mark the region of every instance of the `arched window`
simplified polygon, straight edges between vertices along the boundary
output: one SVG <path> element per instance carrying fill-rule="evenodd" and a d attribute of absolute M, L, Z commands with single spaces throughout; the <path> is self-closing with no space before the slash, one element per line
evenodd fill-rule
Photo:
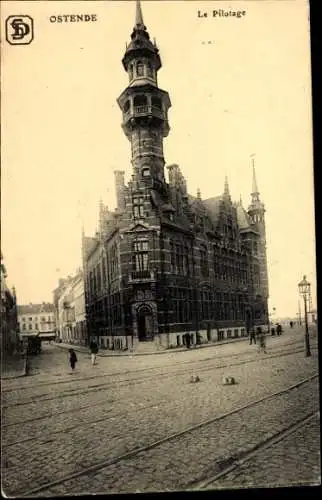
<path fill-rule="evenodd" d="M 152 106 L 153 106 L 161 110 L 162 110 L 162 103 L 161 99 L 156 97 L 152 97 Z"/>
<path fill-rule="evenodd" d="M 202 276 L 207 277 L 209 273 L 208 264 L 208 255 L 207 248 L 205 245 L 201 245 L 200 250 L 200 267 Z"/>
<path fill-rule="evenodd" d="M 149 61 L 147 64 L 147 76 L 149 77 L 153 77 L 153 68 L 151 63 Z"/>
<path fill-rule="evenodd" d="M 133 67 L 132 63 L 129 67 L 128 72 L 130 81 L 131 80 L 133 79 Z"/>
<path fill-rule="evenodd" d="M 138 61 L 136 65 L 136 75 L 139 76 L 137 77 L 144 76 L 144 66 L 142 62 L 143 61 Z"/>
<path fill-rule="evenodd" d="M 147 105 L 147 97 L 144 95 L 138 95 L 134 97 L 134 106 L 138 106 Z"/>
<path fill-rule="evenodd" d="M 142 170 L 142 177 L 149 177 L 150 175 L 150 168 L 148 167 L 144 167 Z"/>

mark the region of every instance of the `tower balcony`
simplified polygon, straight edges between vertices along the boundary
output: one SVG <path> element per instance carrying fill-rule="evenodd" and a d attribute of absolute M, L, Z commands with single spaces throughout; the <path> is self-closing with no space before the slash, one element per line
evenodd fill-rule
<path fill-rule="evenodd" d="M 165 120 L 165 116 L 164 111 L 156 106 L 150 105 L 146 105 L 134 106 L 131 110 L 131 108 L 125 113 L 124 114 L 124 122 L 126 122 L 130 119 L 132 118 L 147 117 L 153 117 L 158 118 L 162 120 Z"/>
<path fill-rule="evenodd" d="M 136 283 L 143 283 L 154 282 L 155 280 L 155 275 L 154 271 L 148 270 L 140 270 L 136 271 L 132 271 L 129 275 L 129 283 L 135 284 Z"/>

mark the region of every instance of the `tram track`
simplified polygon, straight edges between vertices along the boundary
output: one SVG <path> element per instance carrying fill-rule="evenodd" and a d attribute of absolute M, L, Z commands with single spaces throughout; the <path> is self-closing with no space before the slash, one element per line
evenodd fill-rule
<path fill-rule="evenodd" d="M 166 443 L 172 442 L 171 447 L 175 447 L 175 443 L 185 436 L 193 435 L 196 431 L 200 431 L 213 424 L 222 423 L 234 415 L 241 414 L 246 411 L 267 402 L 267 401 L 277 399 L 283 395 L 291 394 L 295 390 L 317 378 L 318 378 L 318 373 L 304 379 L 297 383 L 270 394 L 266 395 L 255 400 L 226 412 L 220 415 L 189 426 L 175 433 L 166 436 L 140 447 L 135 447 L 127 452 L 106 460 L 103 460 L 73 473 L 64 476 L 54 481 L 48 481 L 26 492 L 15 492 L 24 497 L 34 496 L 36 494 L 44 492 L 63 484 L 85 476 L 91 476 L 116 464 L 120 465 L 140 455 L 160 447 Z M 240 452 L 238 456 L 232 457 L 237 465 L 241 460 L 245 460 L 251 456 L 250 453 L 254 452 L 262 447 L 274 443 L 277 438 L 282 439 L 286 432 L 290 432 L 302 423 L 317 414 L 316 410 L 312 410 L 303 417 L 295 422 L 291 422 L 286 429 L 281 429 L 262 440 L 250 449 Z M 218 461 L 218 467 L 221 467 L 221 477 L 224 472 L 228 473 L 232 466 L 231 461 L 226 466 Z M 239 416 L 238 421 L 244 420 Z M 273 402 L 270 407 L 275 408 Z M 210 481 L 215 481 L 213 476 Z M 281 407 L 277 403 L 276 407 Z M 197 439 L 195 434 L 193 439 Z M 197 484 L 201 484 L 200 479 Z"/>
<path fill-rule="evenodd" d="M 276 351 L 271 355 L 267 354 L 264 358 L 255 358 L 253 357 L 239 361 L 235 363 L 216 365 L 206 366 L 198 368 L 198 373 L 204 373 L 210 371 L 238 366 L 249 363 L 255 363 L 262 359 L 272 359 L 299 353 L 304 351 L 304 349 L 297 349 L 295 350 L 283 350 L 276 352 Z M 128 378 L 112 382 L 101 383 L 88 387 L 86 393 L 92 393 L 111 388 L 115 388 L 116 382 L 119 388 L 133 384 L 138 384 L 147 382 L 146 376 L 143 377 Z M 74 397 L 84 394 L 84 390 L 82 388 L 78 389 L 70 389 L 54 396 L 46 397 L 38 397 L 36 402 L 39 403 L 61 399 L 67 397 Z M 161 376 L 165 379 L 186 374 L 193 371 L 190 366 L 187 369 L 183 370 L 172 371 L 165 374 L 160 372 L 149 378 L 151 380 Z M 21 406 L 31 405 L 35 405 L 35 401 L 32 397 L 29 401 L 21 401 L 11 404 L 3 404 L 1 409 L 10 409 Z M 3 427 L 7 427 L 32 421 L 35 419 L 26 419 L 26 420 L 3 425 Z M 95 405 L 104 404 L 99 402 L 93 404 Z M 70 410 L 64 410 L 62 413 L 68 412 Z M 38 417 L 37 420 L 42 417 Z"/>
<path fill-rule="evenodd" d="M 275 445 L 300 429 L 308 423 L 317 418 L 320 418 L 320 411 L 313 411 L 289 426 L 287 428 L 280 431 L 256 444 L 252 449 L 245 452 L 241 452 L 240 454 L 222 462 L 217 464 L 218 472 L 210 477 L 200 481 L 194 481 L 189 485 L 187 489 L 191 489 L 193 491 L 198 491 L 208 489 L 208 487 L 213 486 L 216 482 L 225 478 L 229 474 L 241 466 L 267 449 Z"/>

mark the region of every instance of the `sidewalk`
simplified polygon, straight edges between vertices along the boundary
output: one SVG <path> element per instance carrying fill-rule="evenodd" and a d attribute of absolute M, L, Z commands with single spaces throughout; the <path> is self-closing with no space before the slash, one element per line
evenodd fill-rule
<path fill-rule="evenodd" d="M 27 358 L 26 354 L 22 353 L 17 353 L 10 356 L 5 356 L 1 361 L 1 379 L 8 379 L 22 377 L 27 375 Z"/>
<path fill-rule="evenodd" d="M 129 356 L 141 356 L 154 355 L 174 353 L 181 352 L 186 352 L 189 350 L 193 351 L 192 350 L 210 347 L 243 341 L 249 341 L 249 337 L 240 337 L 236 338 L 227 339 L 222 341 L 213 341 L 208 343 L 197 345 L 199 346 L 192 345 L 188 350 L 185 346 L 174 348 L 148 352 L 122 351 L 114 351 L 106 349 L 101 349 L 97 355 L 98 356 L 106 357 Z M 86 347 L 73 344 L 61 343 L 54 343 L 55 346 L 65 349 L 69 349 L 71 348 L 78 352 L 89 354 L 90 352 L 89 347 Z"/>

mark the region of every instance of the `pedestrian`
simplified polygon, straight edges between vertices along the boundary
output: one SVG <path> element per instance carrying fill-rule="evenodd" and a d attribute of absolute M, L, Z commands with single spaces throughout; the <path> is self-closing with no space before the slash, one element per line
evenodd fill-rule
<path fill-rule="evenodd" d="M 258 335 L 259 339 L 259 352 L 264 352 L 266 355 L 266 342 L 265 333 L 262 331 L 260 331 Z"/>
<path fill-rule="evenodd" d="M 186 334 L 186 346 L 189 350 L 191 341 L 190 335 L 191 334 Z"/>
<path fill-rule="evenodd" d="M 77 357 L 75 351 L 73 349 L 69 349 L 70 356 L 69 359 L 70 364 L 72 371 L 73 372 L 74 372 L 76 363 L 77 363 Z"/>
<path fill-rule="evenodd" d="M 91 357 L 92 365 L 95 365 L 96 363 L 96 356 L 98 352 L 98 347 L 95 341 L 91 341 L 90 345 Z"/>
<path fill-rule="evenodd" d="M 254 344 L 256 344 L 256 338 L 255 331 L 252 329 L 250 333 L 250 344 L 251 346 L 254 340 Z"/>
<path fill-rule="evenodd" d="M 278 336 L 280 336 L 282 332 L 282 328 L 280 324 L 277 324 L 276 332 Z"/>

